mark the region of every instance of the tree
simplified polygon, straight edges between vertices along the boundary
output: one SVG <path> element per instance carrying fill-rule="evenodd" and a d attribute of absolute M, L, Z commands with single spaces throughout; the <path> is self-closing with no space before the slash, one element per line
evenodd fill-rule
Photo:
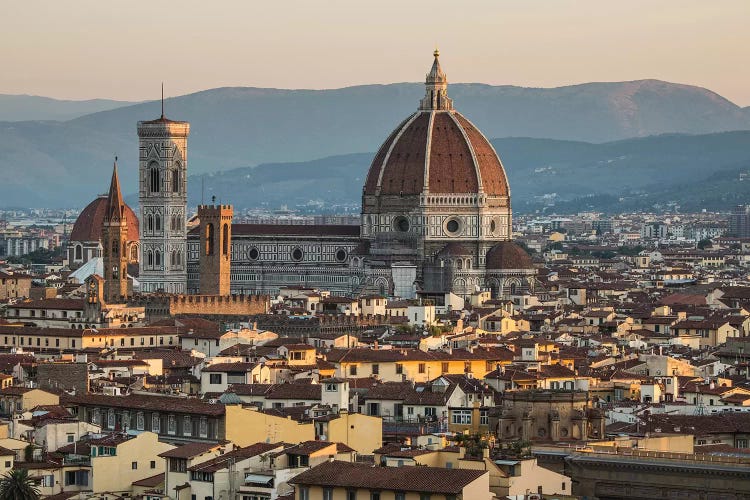
<path fill-rule="evenodd" d="M 40 497 L 40 492 L 28 474 L 28 470 L 24 469 L 14 469 L 4 475 L 0 479 L 0 500 L 38 500 Z"/>
<path fill-rule="evenodd" d="M 697 243 L 697 245 L 698 249 L 703 250 L 708 247 L 712 246 L 712 243 L 710 238 L 706 238 L 701 240 Z"/>

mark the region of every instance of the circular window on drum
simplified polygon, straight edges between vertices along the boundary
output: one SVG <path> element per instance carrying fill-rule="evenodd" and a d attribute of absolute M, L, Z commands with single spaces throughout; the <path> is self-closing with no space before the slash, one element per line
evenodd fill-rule
<path fill-rule="evenodd" d="M 248 258 L 253 261 L 258 260 L 259 256 L 259 252 L 257 248 L 253 247 L 248 251 Z"/>
<path fill-rule="evenodd" d="M 345 262 L 347 257 L 347 253 L 343 248 L 342 250 L 341 248 L 336 251 L 335 256 L 336 260 L 339 262 Z"/>
<path fill-rule="evenodd" d="M 401 232 L 408 232 L 410 228 L 410 224 L 408 218 L 403 216 L 399 216 L 394 219 L 393 227 L 396 231 Z"/>
<path fill-rule="evenodd" d="M 291 251 L 291 256 L 292 260 L 297 261 L 301 261 L 303 258 L 304 254 L 301 248 L 297 247 Z"/>
<path fill-rule="evenodd" d="M 461 233 L 462 229 L 462 224 L 459 218 L 449 218 L 445 223 L 444 228 L 446 233 L 450 235 L 455 236 Z"/>

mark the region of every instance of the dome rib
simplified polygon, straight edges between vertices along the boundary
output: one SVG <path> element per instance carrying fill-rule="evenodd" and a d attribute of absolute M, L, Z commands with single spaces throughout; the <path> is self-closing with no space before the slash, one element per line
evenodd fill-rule
<path fill-rule="evenodd" d="M 477 193 L 483 193 L 483 182 L 478 160 L 475 151 L 473 144 L 465 130 L 455 115 L 461 115 L 458 113 L 451 113 L 450 115 L 453 120 L 458 128 L 461 132 L 467 145 L 472 157 L 473 162 L 475 169 L 475 173 L 477 180 Z"/>
<path fill-rule="evenodd" d="M 477 159 L 476 163 L 479 169 L 479 173 L 483 182 L 484 192 L 491 195 L 510 196 L 510 189 L 506 172 L 498 155 L 491 143 L 471 121 L 459 113 L 456 113 L 455 119 L 461 123 L 469 142 L 474 149 Z"/>

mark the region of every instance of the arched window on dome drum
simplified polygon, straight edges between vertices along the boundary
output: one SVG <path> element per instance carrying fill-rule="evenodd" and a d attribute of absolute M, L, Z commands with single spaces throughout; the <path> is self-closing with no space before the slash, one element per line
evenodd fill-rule
<path fill-rule="evenodd" d="M 228 224 L 225 223 L 222 228 L 222 254 L 225 256 L 229 255 L 228 254 L 229 239 L 228 233 L 229 231 Z"/>
<path fill-rule="evenodd" d="M 77 260 L 82 260 L 82 245 L 76 245 L 75 248 L 75 257 L 73 257 Z"/>
<path fill-rule="evenodd" d="M 160 193 L 160 174 L 157 163 L 152 163 L 149 170 L 150 180 L 150 193 Z"/>
<path fill-rule="evenodd" d="M 147 254 L 147 264 L 149 267 L 153 266 L 154 262 L 154 256 L 152 251 L 150 249 Z"/>
<path fill-rule="evenodd" d="M 176 168 L 172 170 L 171 183 L 172 181 L 172 192 L 175 193 L 179 193 L 180 189 L 180 179 L 179 170 L 180 169 Z"/>
<path fill-rule="evenodd" d="M 162 227 L 161 226 L 161 216 L 158 214 L 156 214 L 154 218 L 155 220 L 155 225 L 154 223 L 155 229 L 156 232 L 161 231 Z"/>
<path fill-rule="evenodd" d="M 207 224 L 205 231 L 205 255 L 214 255 L 214 228 L 213 224 Z"/>
<path fill-rule="evenodd" d="M 160 267 L 162 259 L 161 258 L 161 252 L 158 250 L 155 251 L 154 260 L 154 264 L 156 267 Z"/>

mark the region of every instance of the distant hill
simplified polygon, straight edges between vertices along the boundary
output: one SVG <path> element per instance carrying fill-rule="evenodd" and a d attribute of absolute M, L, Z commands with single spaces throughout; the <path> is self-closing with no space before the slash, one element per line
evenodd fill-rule
<path fill-rule="evenodd" d="M 192 174 L 219 172 L 266 163 L 299 162 L 341 154 L 375 150 L 397 123 L 414 110 L 423 93 L 422 84 L 403 84 L 359 86 L 333 90 L 285 90 L 246 88 L 226 88 L 209 90 L 166 100 L 167 116 L 192 122 L 188 164 Z M 586 84 L 550 89 L 541 89 L 473 84 L 453 84 L 448 89 L 458 108 L 490 137 L 532 137 L 595 143 L 668 133 L 700 134 L 750 129 L 750 112 L 706 89 L 652 80 L 631 82 Z M 119 155 L 123 188 L 131 193 L 136 190 L 137 121 L 157 117 L 160 104 L 152 102 L 125 106 L 60 122 L 22 121 L 0 123 L 0 172 L 13 172 L 0 187 L 0 206 L 82 206 L 107 186 L 113 155 Z M 575 154 L 582 155 L 588 146 L 578 145 Z M 525 152 L 532 157 L 542 154 L 532 149 Z M 284 165 L 275 167 L 282 177 Z M 558 145 L 563 151 L 572 146 Z"/>
<path fill-rule="evenodd" d="M 0 94 L 0 121 L 57 120 L 61 121 L 73 119 L 81 116 L 101 111 L 105 111 L 132 104 L 132 102 L 102 99 L 82 100 L 62 100 L 38 96 Z"/>
<path fill-rule="evenodd" d="M 683 135 L 665 135 L 599 144 L 545 139 L 509 138 L 492 140 L 506 168 L 511 186 L 513 208 L 515 212 L 598 210 L 609 212 L 649 209 L 676 201 L 683 210 L 726 209 L 740 202 L 750 203 L 750 179 L 740 182 L 740 173 L 750 172 L 750 131 L 693 136 Z M 346 208 L 357 213 L 362 186 L 373 153 L 335 156 L 308 162 L 267 164 L 190 177 L 190 205 L 200 204 L 202 190 L 206 203 L 215 195 L 218 202 L 234 204 L 236 208 L 277 208 L 283 204 L 304 209 L 311 200 L 325 202 L 328 210 L 339 212 Z"/>

